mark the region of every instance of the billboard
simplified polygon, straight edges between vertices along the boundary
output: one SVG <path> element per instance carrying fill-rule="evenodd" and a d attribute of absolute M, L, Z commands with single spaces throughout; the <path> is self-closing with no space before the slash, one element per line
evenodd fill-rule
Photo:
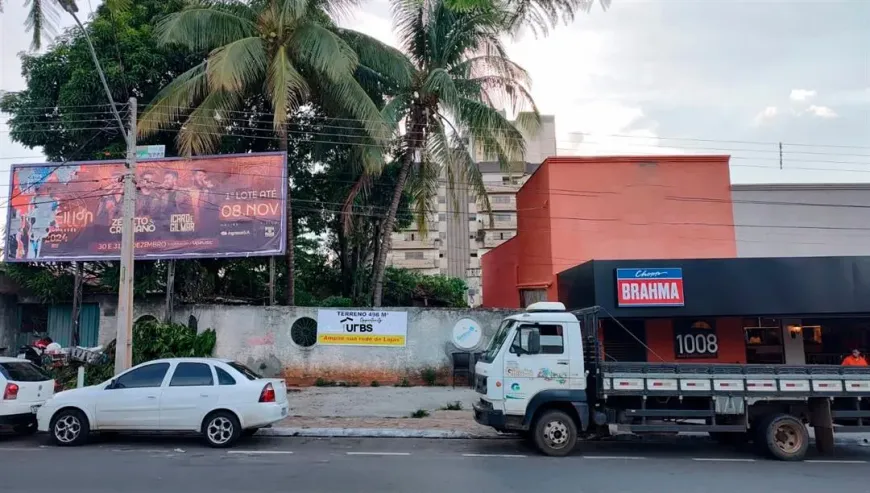
<path fill-rule="evenodd" d="M 286 207 L 286 155 L 282 153 L 250 154 L 143 160 L 137 164 L 136 176 L 137 192 L 135 220 L 135 255 L 137 259 L 206 258 L 284 254 L 285 247 Z M 124 161 L 97 161 L 77 163 L 12 165 L 5 244 L 6 260 L 10 262 L 108 260 L 120 258 Z"/>

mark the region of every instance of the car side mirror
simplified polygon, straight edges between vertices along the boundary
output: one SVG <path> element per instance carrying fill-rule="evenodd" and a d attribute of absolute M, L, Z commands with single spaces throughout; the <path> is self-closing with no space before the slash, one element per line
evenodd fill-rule
<path fill-rule="evenodd" d="M 114 389 L 116 384 L 116 380 L 114 379 L 112 379 L 106 387 L 106 390 L 110 390 Z"/>
<path fill-rule="evenodd" d="M 540 354 L 541 350 L 541 345 L 540 334 L 539 329 L 535 328 L 529 331 L 528 340 L 528 354 Z"/>

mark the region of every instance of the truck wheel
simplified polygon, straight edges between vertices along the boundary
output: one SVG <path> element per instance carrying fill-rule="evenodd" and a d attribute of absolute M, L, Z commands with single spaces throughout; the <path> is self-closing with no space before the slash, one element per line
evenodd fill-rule
<path fill-rule="evenodd" d="M 534 429 L 534 442 L 538 449 L 544 454 L 550 456 L 557 456 L 561 457 L 570 454 L 573 450 L 577 440 L 577 427 L 572 417 L 561 411 L 554 410 L 545 412 L 536 421 Z"/>
<path fill-rule="evenodd" d="M 764 421 L 764 427 L 759 430 L 762 435 L 763 441 L 759 440 L 764 446 L 767 453 L 776 459 L 786 461 L 799 461 L 803 459 L 809 447 L 809 435 L 806 426 L 798 419 L 790 415 L 780 414 Z"/>

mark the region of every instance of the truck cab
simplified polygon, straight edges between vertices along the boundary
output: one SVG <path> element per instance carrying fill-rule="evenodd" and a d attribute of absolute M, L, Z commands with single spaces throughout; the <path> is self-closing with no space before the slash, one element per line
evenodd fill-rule
<path fill-rule="evenodd" d="M 576 437 L 577 430 L 570 434 L 566 428 L 579 424 L 584 430 L 588 427 L 589 414 L 583 338 L 578 318 L 567 310 L 561 302 L 539 302 L 529 306 L 525 312 L 507 317 L 503 320 L 475 366 L 475 389 L 481 396 L 480 401 L 474 405 L 475 420 L 503 432 L 529 432 L 539 409 L 545 408 L 568 416 L 568 420 L 549 422 L 547 434 L 551 441 L 550 448 L 564 449 L 574 447 L 569 435 Z"/>

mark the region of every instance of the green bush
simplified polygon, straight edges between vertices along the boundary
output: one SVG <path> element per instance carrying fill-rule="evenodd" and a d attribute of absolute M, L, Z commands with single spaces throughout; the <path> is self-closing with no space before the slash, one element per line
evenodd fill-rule
<path fill-rule="evenodd" d="M 428 367 L 421 370 L 421 378 L 427 386 L 435 386 L 437 379 L 437 372 L 434 368 Z"/>

